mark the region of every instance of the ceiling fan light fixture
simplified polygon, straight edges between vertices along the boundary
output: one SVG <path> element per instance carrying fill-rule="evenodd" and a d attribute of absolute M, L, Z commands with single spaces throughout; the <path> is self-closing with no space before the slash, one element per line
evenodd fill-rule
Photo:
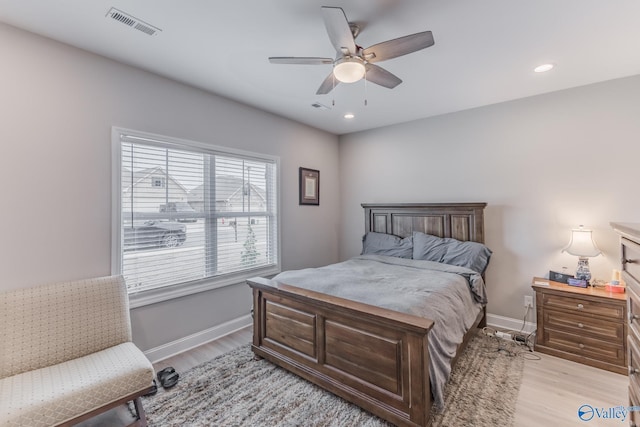
<path fill-rule="evenodd" d="M 352 83 L 361 80 L 365 74 L 365 68 L 363 60 L 358 57 L 348 57 L 339 60 L 334 66 L 333 73 L 336 79 L 343 83 Z"/>

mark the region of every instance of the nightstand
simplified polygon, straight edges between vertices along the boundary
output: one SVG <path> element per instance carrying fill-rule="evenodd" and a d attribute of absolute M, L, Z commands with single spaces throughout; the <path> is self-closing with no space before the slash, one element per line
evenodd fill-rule
<path fill-rule="evenodd" d="M 534 278 L 533 288 L 536 293 L 537 332 L 535 350 L 544 353 L 622 374 L 627 374 L 627 337 L 626 293 L 612 293 L 599 288 L 581 288 L 539 278 Z"/>

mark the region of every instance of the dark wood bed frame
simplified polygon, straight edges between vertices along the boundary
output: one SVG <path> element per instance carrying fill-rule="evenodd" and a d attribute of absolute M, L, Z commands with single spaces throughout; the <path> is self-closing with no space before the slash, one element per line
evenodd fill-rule
<path fill-rule="evenodd" d="M 433 324 L 431 320 L 332 296 L 261 278 L 247 280 L 253 291 L 254 321 L 252 350 L 256 355 L 284 368 L 398 426 L 429 426 L 432 401 L 429 378 L 428 334 Z M 365 231 L 373 231 L 405 237 L 416 231 L 466 241 L 484 242 L 483 211 L 486 203 L 432 204 L 362 204 L 365 211 Z M 458 356 L 472 335 L 473 328 L 484 326 L 485 314 L 484 309 L 458 349 Z"/>

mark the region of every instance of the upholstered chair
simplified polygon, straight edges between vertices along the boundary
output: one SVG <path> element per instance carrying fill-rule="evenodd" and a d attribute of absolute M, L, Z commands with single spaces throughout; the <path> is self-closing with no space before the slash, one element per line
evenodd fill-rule
<path fill-rule="evenodd" d="M 151 389 L 154 373 L 151 363 L 132 341 L 128 297 L 125 282 L 120 275 L 36 287 L 0 293 L 0 425 L 34 427 L 73 425 L 126 402 L 134 401 L 138 418 L 132 425 L 146 426 L 146 417 L 139 398 Z"/>

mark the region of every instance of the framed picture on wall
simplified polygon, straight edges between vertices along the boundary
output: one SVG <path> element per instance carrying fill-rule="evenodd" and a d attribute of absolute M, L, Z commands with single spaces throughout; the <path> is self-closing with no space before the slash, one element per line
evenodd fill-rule
<path fill-rule="evenodd" d="M 299 205 L 319 205 L 319 172 L 320 171 L 301 167 L 299 169 Z"/>

